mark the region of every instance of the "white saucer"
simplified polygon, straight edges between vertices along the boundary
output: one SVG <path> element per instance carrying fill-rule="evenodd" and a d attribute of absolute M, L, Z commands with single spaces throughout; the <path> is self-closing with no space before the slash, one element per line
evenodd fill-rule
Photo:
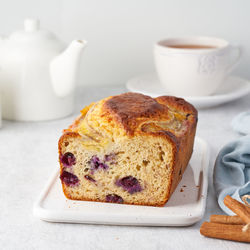
<path fill-rule="evenodd" d="M 240 98 L 250 93 L 250 83 L 248 80 L 234 76 L 229 76 L 226 81 L 221 88 L 217 90 L 217 91 L 214 95 L 206 96 L 192 96 L 194 97 L 186 96 L 181 96 L 186 100 L 191 103 L 197 108 L 207 108 L 223 104 Z M 165 95 L 170 95 L 161 85 L 155 73 L 150 75 L 145 75 L 139 76 L 129 80 L 126 84 L 127 89 L 131 91 L 140 93 L 154 97 Z"/>

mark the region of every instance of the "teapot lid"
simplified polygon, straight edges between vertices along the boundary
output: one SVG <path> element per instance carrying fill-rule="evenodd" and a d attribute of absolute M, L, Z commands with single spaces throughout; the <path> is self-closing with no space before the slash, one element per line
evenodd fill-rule
<path fill-rule="evenodd" d="M 40 29 L 40 23 L 38 19 L 33 19 L 29 18 L 24 20 L 24 29 L 22 30 L 17 31 L 11 34 L 9 38 L 11 41 L 22 42 L 51 42 L 55 43 L 55 42 L 61 45 L 62 44 L 57 38 L 54 34 L 46 30 Z"/>

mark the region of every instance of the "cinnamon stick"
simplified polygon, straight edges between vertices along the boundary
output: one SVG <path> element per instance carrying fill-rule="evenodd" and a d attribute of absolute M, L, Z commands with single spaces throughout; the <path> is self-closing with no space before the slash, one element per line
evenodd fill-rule
<path fill-rule="evenodd" d="M 250 222 L 250 212 L 248 207 L 236 200 L 231 197 L 232 196 L 227 195 L 224 199 L 224 204 L 236 214 L 247 224 L 249 224 Z"/>
<path fill-rule="evenodd" d="M 241 197 L 242 201 L 244 202 L 246 206 L 250 209 L 250 203 L 247 201 L 250 200 L 250 194 L 246 194 L 242 196 Z"/>
<path fill-rule="evenodd" d="M 211 215 L 210 218 L 210 222 L 217 223 L 225 224 L 238 225 L 244 225 L 245 223 L 239 216 L 235 216 L 221 215 Z"/>
<path fill-rule="evenodd" d="M 245 232 L 242 231 L 242 225 L 233 225 L 216 223 L 208 222 L 204 222 L 201 227 L 200 229 L 200 233 L 205 236 L 208 237 L 222 239 L 235 241 L 242 242 L 250 242 L 250 229 Z"/>

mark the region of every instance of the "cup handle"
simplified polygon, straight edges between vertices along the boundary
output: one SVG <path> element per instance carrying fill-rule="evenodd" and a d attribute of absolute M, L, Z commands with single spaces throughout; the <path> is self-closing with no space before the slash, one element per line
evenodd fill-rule
<path fill-rule="evenodd" d="M 238 65 L 241 58 L 242 53 L 242 49 L 238 46 L 230 46 L 230 53 L 233 53 L 231 52 L 236 51 L 236 54 L 234 59 L 232 63 L 228 66 L 227 65 L 226 71 L 228 75 L 237 65 Z"/>

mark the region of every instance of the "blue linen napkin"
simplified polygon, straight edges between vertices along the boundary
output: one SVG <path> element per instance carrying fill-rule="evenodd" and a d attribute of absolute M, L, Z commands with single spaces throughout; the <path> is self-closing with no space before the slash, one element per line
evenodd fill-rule
<path fill-rule="evenodd" d="M 224 205 L 223 201 L 225 196 L 228 195 L 232 196 L 235 199 L 242 202 L 241 198 L 243 195 L 250 194 L 250 135 L 248 135 L 230 143 L 223 147 L 218 156 L 216 160 L 213 178 L 214 182 L 215 190 L 217 194 L 218 198 L 218 203 L 222 210 L 228 214 L 233 215 L 234 213 Z"/>
<path fill-rule="evenodd" d="M 237 132 L 241 133 L 242 134 L 250 134 L 250 111 L 246 111 L 239 114 L 232 120 L 231 125 L 233 129 Z"/>

